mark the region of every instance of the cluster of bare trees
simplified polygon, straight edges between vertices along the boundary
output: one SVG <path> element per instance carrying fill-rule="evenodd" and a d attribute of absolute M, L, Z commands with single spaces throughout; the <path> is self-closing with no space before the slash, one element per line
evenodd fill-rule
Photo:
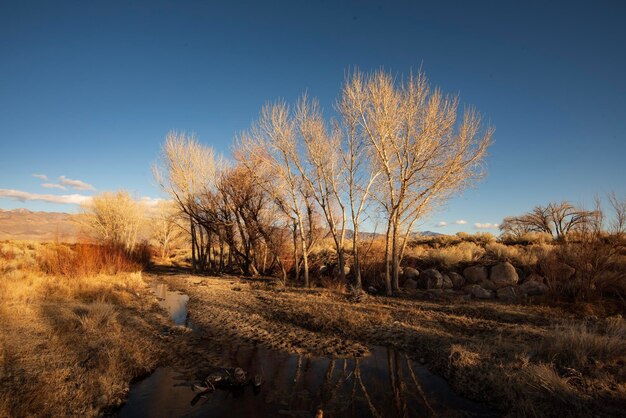
<path fill-rule="evenodd" d="M 293 105 L 280 101 L 266 105 L 251 128 L 236 137 L 233 163 L 229 164 L 217 157 L 211 148 L 200 144 L 194 137 L 170 133 L 164 143 L 161 162 L 155 171 L 159 183 L 168 192 L 188 221 L 193 251 L 194 269 L 219 269 L 236 264 L 247 275 L 279 266 L 286 278 L 286 265 L 291 263 L 297 278 L 301 272 L 306 286 L 310 283 L 308 258 L 312 247 L 322 235 L 332 238 L 337 257 L 339 278 L 345 281 L 347 258 L 351 257 L 354 286 L 361 287 L 360 228 L 366 215 L 376 213 L 385 220 L 385 284 L 388 295 L 398 288 L 400 264 L 409 237 L 417 221 L 451 196 L 462 190 L 482 175 L 482 164 L 494 130 L 482 126 L 480 116 L 470 108 L 459 117 L 459 98 L 447 96 L 431 86 L 422 73 L 400 80 L 383 71 L 366 74 L 356 71 L 347 78 L 335 107 L 337 117 L 329 120 L 325 118 L 317 101 L 304 95 Z M 349 253 L 346 236 L 349 229 L 353 231 Z"/>
<path fill-rule="evenodd" d="M 577 207 L 566 201 L 550 203 L 546 206 L 537 206 L 531 211 L 523 215 L 504 218 L 499 228 L 504 234 L 516 237 L 520 237 L 530 232 L 536 232 L 548 234 L 553 238 L 561 241 L 566 240 L 571 233 L 593 230 L 601 231 L 603 229 L 604 215 L 598 198 L 596 198 L 596 208 L 592 210 L 587 210 Z M 615 193 L 608 194 L 608 200 L 614 215 L 608 230 L 622 236 L 626 228 L 626 199 L 619 199 Z"/>

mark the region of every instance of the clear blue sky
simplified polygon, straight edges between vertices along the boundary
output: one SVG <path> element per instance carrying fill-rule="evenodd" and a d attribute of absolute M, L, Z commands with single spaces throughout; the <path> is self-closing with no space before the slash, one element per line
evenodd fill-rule
<path fill-rule="evenodd" d="M 292 101 L 305 90 L 318 98 L 329 113 L 348 67 L 357 66 L 366 71 L 383 67 L 399 75 L 421 67 L 444 92 L 460 94 L 463 103 L 474 105 L 497 129 L 488 160 L 488 177 L 421 226 L 442 232 L 475 231 L 474 223 L 498 223 L 505 215 L 518 214 L 540 204 L 562 199 L 590 204 L 595 193 L 626 192 L 626 16 L 625 2 L 480 2 L 360 2 L 305 1 L 255 2 L 68 2 L 0 1 L 0 192 L 28 198 L 34 194 L 85 195 L 124 187 L 139 196 L 158 197 L 160 193 L 151 176 L 150 165 L 156 160 L 163 137 L 171 129 L 196 133 L 201 141 L 227 154 L 235 132 L 248 128 L 264 102 L 281 97 Z M 0 197 L 0 209 L 24 207 L 34 210 L 75 211 L 77 206 L 33 200 L 22 201 Z M 465 219 L 467 224 L 436 229 L 437 222 Z M 42 183 L 60 184 L 66 189 L 41 187 Z M 32 174 L 46 174 L 48 182 L 35 178 Z"/>

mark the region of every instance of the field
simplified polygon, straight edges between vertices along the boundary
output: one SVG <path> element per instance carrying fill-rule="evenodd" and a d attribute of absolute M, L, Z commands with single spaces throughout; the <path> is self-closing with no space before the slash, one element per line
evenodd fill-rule
<path fill-rule="evenodd" d="M 62 275 L 53 272 L 63 265 L 58 254 L 81 252 L 83 261 L 88 252 L 80 247 L 28 242 L 3 242 L 2 247 L 0 362 L 0 416 L 93 416 L 115 412 L 127 397 L 130 383 L 164 364 L 198 368 L 198 362 L 218 362 L 220 347 L 235 344 L 254 344 L 289 353 L 337 358 L 368 356 L 371 345 L 386 346 L 400 350 L 447 380 L 456 392 L 467 398 L 483 402 L 507 416 L 619 416 L 626 402 L 626 322 L 612 309 L 609 314 L 588 304 L 551 304 L 531 299 L 513 303 L 471 300 L 459 293 L 406 290 L 394 297 L 350 293 L 343 288 L 300 288 L 269 278 L 192 276 L 171 268 L 152 269 L 153 273 L 141 273 L 133 263 L 94 268 L 102 254 L 93 255 L 89 265 Z M 157 280 L 189 295 L 189 316 L 202 336 L 192 335 L 174 326 L 160 308 L 149 286 Z"/>

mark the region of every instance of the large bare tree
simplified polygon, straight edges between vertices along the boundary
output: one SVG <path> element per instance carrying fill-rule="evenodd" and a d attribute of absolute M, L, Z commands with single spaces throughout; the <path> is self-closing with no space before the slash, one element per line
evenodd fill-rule
<path fill-rule="evenodd" d="M 482 163 L 493 134 L 493 128 L 482 129 L 480 115 L 470 109 L 465 111 L 464 116 L 458 120 L 458 98 L 443 95 L 438 89 L 432 89 L 424 74 L 411 75 L 405 80 L 397 81 L 389 73 L 378 71 L 368 75 L 355 71 L 348 79 L 344 88 L 342 102 L 348 114 L 354 115 L 357 122 L 355 134 L 363 136 L 369 147 L 371 161 L 381 172 L 372 194 L 384 211 L 387 219 L 385 254 L 385 281 L 388 294 L 399 287 L 398 280 L 400 260 L 408 238 L 416 221 L 424 217 L 434 207 L 468 186 L 480 176 Z"/>

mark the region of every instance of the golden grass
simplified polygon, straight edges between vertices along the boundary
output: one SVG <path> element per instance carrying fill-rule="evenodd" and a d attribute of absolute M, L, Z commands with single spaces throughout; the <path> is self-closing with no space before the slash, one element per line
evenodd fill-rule
<path fill-rule="evenodd" d="M 46 245 L 16 244 L 8 245 L 4 242 L 0 259 L 0 374 L 0 416 L 14 417 L 29 416 L 98 416 L 106 408 L 120 404 L 125 398 L 130 380 L 153 369 L 161 355 L 162 348 L 155 332 L 156 324 L 150 322 L 153 300 L 139 272 L 74 277 L 47 275 L 37 271 L 37 253 Z M 9 249 L 15 257 L 7 256 Z"/>

